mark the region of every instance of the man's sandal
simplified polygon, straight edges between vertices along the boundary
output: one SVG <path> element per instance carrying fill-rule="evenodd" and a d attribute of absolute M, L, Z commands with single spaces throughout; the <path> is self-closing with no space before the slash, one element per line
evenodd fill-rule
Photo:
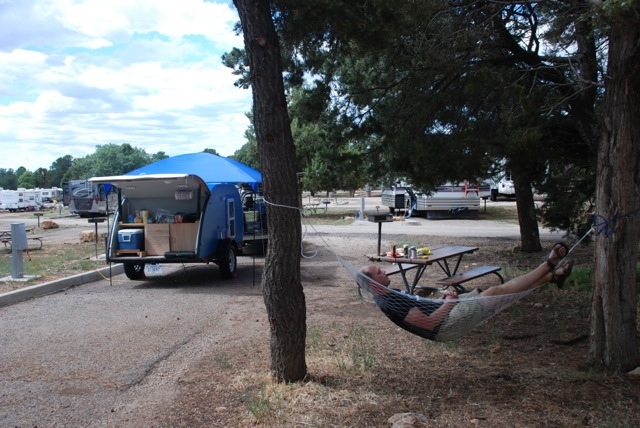
<path fill-rule="evenodd" d="M 568 255 L 569 250 L 566 244 L 562 242 L 558 242 L 554 244 L 549 255 L 545 260 L 545 261 L 549 266 L 552 272 L 553 272 L 556 267 L 557 263 L 558 263 Z M 564 249 L 564 255 L 561 254 L 559 250 Z"/>
<path fill-rule="evenodd" d="M 571 260 L 567 262 L 562 266 L 558 267 L 551 272 L 552 276 L 551 282 L 557 285 L 558 289 L 562 288 L 566 279 L 571 275 L 574 262 Z M 562 270 L 562 274 L 557 273 L 558 270 Z"/>

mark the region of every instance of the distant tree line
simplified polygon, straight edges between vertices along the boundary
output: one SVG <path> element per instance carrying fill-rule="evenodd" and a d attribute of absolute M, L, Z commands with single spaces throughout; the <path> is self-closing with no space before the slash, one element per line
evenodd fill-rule
<path fill-rule="evenodd" d="M 0 188 L 14 190 L 21 188 L 43 188 L 62 187 L 63 183 L 71 180 L 84 179 L 96 176 L 121 175 L 146 165 L 168 157 L 163 150 L 150 155 L 143 149 L 134 147 L 127 143 L 119 144 L 113 144 L 97 145 L 94 153 L 78 158 L 68 155 L 63 156 L 55 160 L 48 169 L 43 167 L 30 171 L 21 166 L 15 170 L 11 169 L 0 168 Z M 217 154 L 216 150 L 208 148 L 205 152 Z"/>

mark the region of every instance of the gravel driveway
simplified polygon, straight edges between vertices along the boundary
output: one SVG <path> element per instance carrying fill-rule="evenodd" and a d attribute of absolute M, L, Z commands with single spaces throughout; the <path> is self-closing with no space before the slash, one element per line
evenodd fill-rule
<path fill-rule="evenodd" d="M 196 360 L 201 352 L 265 331 L 265 311 L 259 286 L 252 283 L 253 269 L 251 260 L 243 258 L 239 267 L 238 278 L 232 281 L 212 279 L 218 275 L 216 267 L 199 265 L 141 282 L 128 281 L 123 275 L 116 276 L 112 284 L 104 280 L 0 309 L 0 359 L 3 363 L 0 375 L 0 427 L 66 426 L 140 426 L 137 421 L 149 421 L 154 418 L 144 410 L 154 403 L 161 406 L 164 400 L 171 400 L 172 388 L 162 386 L 174 384 L 191 361 Z"/>

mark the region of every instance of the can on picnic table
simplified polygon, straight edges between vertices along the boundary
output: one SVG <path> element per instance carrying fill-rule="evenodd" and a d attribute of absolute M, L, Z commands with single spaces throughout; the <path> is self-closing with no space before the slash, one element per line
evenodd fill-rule
<path fill-rule="evenodd" d="M 417 258 L 417 252 L 416 247 L 413 246 L 409 248 L 409 257 L 410 259 L 414 259 Z"/>
<path fill-rule="evenodd" d="M 403 256 L 404 258 L 408 258 L 409 256 L 409 246 L 406 244 L 404 244 L 403 247 Z"/>

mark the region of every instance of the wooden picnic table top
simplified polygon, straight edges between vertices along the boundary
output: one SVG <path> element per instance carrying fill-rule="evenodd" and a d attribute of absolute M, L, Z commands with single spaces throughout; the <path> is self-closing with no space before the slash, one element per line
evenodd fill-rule
<path fill-rule="evenodd" d="M 419 258 L 410 258 L 374 255 L 366 256 L 373 261 L 390 263 L 396 265 L 398 269 L 395 273 L 400 273 L 406 288 L 409 293 L 413 294 L 426 268 L 435 263 L 440 267 L 447 277 L 451 277 L 457 273 L 462 257 L 466 254 L 470 254 L 478 250 L 480 247 L 456 246 L 443 246 L 429 247 L 431 251 L 427 257 Z M 407 271 L 415 269 L 415 275 L 412 281 L 406 276 Z"/>
<path fill-rule="evenodd" d="M 416 264 L 429 265 L 439 261 L 472 253 L 480 249 L 479 247 L 457 246 L 446 246 L 429 247 L 431 252 L 427 257 L 419 258 L 410 258 L 387 256 L 371 255 L 367 256 L 370 260 L 375 261 L 391 263 L 408 264 Z"/>

